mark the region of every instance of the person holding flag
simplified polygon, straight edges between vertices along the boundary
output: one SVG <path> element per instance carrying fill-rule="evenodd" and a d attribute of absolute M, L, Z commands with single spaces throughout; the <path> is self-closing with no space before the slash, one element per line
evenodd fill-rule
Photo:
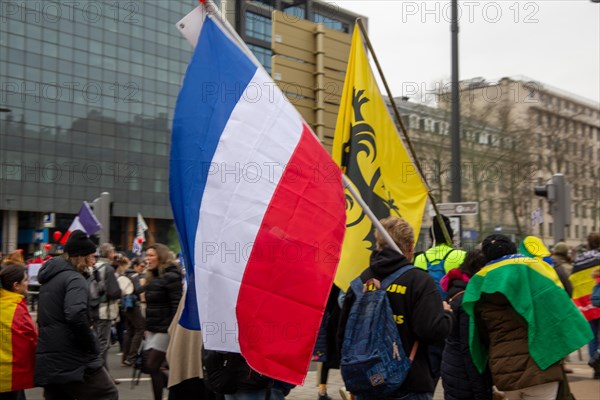
<path fill-rule="evenodd" d="M 482 250 L 488 262 L 483 268 L 470 279 L 463 298 L 462 307 L 470 315 L 469 345 L 473 362 L 480 374 L 489 366 L 493 383 L 510 400 L 522 399 L 555 400 L 560 385 L 568 385 L 561 364 L 562 359 L 588 342 L 592 336 L 589 326 L 551 271 L 538 259 L 518 254 L 516 246 L 508 237 L 500 234 L 487 236 L 482 243 Z"/>

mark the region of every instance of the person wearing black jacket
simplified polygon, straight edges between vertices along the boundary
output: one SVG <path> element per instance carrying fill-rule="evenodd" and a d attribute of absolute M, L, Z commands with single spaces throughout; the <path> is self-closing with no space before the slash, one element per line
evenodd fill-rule
<path fill-rule="evenodd" d="M 400 389 L 388 399 L 427 400 L 432 398 L 435 388 L 428 357 L 428 346 L 444 340 L 452 330 L 452 313 L 448 304 L 443 302 L 434 280 L 427 272 L 417 267 L 406 272 L 394 282 L 400 290 L 387 292 L 405 352 L 409 355 L 415 341 L 419 342 L 416 354 L 406 379 Z M 376 230 L 377 250 L 372 253 L 370 265 L 359 277 L 363 283 L 373 279 L 380 281 L 400 268 L 410 264 L 414 254 L 414 232 L 410 225 L 403 219 L 396 217 L 389 217 L 380 221 L 403 253 L 403 255 L 390 248 L 381 235 Z M 338 347 L 341 347 L 348 317 L 355 298 L 353 291 L 348 291 L 343 304 L 338 333 Z"/>
<path fill-rule="evenodd" d="M 167 377 L 160 369 L 166 358 L 166 353 L 169 341 L 168 329 L 176 313 L 183 292 L 182 275 L 168 247 L 159 243 L 149 246 L 146 252 L 147 272 L 147 282 L 144 288 L 146 303 L 146 340 L 144 349 L 147 356 L 147 367 L 150 372 L 155 400 L 162 400 L 162 393 L 167 384 Z"/>
<path fill-rule="evenodd" d="M 447 294 L 448 301 L 453 311 L 453 315 L 455 320 L 451 334 L 447 338 L 442 357 L 441 374 L 445 400 L 492 400 L 492 379 L 488 369 L 483 375 L 478 372 L 471 358 L 469 347 L 469 316 L 461 307 L 464 294 L 468 281 L 488 262 L 481 250 L 475 249 L 468 252 L 463 263 L 459 268 L 451 270 L 441 281 L 441 286 Z"/>
<path fill-rule="evenodd" d="M 44 264 L 39 273 L 38 279 L 41 284 L 38 313 L 39 335 L 34 376 L 34 385 L 44 387 L 44 399 L 49 400 L 69 400 L 73 399 L 100 400 L 118 400 L 118 391 L 104 366 L 98 339 L 91 327 L 88 304 L 88 284 L 84 275 L 85 271 L 94 264 L 96 247 L 83 231 L 76 230 L 69 237 L 64 249 L 66 254 L 51 259 Z"/>

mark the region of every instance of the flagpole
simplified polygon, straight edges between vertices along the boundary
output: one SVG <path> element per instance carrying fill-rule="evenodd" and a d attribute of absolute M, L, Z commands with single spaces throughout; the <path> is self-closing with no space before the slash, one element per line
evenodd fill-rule
<path fill-rule="evenodd" d="M 380 233 L 390 247 L 399 253 L 403 254 L 397 245 L 372 211 L 356 190 L 347 176 L 342 173 L 342 177 L 345 189 L 346 187 L 357 201 L 371 221 L 375 227 Z M 218 9 L 212 9 L 209 14 L 217 16 L 217 22 L 227 29 L 231 36 L 247 54 L 251 56 L 258 68 L 261 68 L 266 71 L 260 62 L 256 58 L 246 44 L 232 27 L 226 19 L 222 17 Z M 316 139 L 322 144 L 317 135 L 311 130 L 311 132 Z M 207 11 L 206 3 L 202 3 L 202 4 Z"/>
<path fill-rule="evenodd" d="M 371 221 L 375 227 L 380 233 L 386 241 L 389 246 L 396 251 L 401 254 L 403 253 L 384 227 L 366 203 L 362 198 L 360 194 L 354 187 L 352 183 L 348 177 L 344 174 L 342 174 L 342 178 L 344 186 L 353 196 L 357 201 Z"/>
<path fill-rule="evenodd" d="M 388 97 L 391 103 L 397 121 L 400 126 L 402 133 L 407 144 L 413 160 L 421 177 L 421 178 L 427 187 L 428 196 L 435 211 L 438 223 L 442 230 L 442 232 L 447 243 L 452 244 L 452 239 L 447 230 L 440 213 L 436 202 L 431 193 L 430 188 L 417 156 L 413 146 L 398 110 L 397 106 L 377 57 L 369 38 L 361 18 L 357 18 L 356 21 L 361 31 L 363 37 L 368 48 L 371 53 L 376 66 L 385 88 Z"/>

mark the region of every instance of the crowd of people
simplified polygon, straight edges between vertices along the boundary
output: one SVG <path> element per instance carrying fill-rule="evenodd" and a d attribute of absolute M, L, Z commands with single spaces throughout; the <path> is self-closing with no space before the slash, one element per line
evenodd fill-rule
<path fill-rule="evenodd" d="M 526 399 L 568 399 L 569 390 L 564 359 L 586 344 L 594 379 L 600 379 L 600 308 L 592 304 L 592 289 L 600 284 L 600 232 L 589 233 L 586 244 L 574 250 L 561 241 L 549 250 L 540 239 L 529 235 L 518 244 L 501 234 L 490 235 L 468 252 L 455 248 L 449 239 L 454 233 L 447 217 L 433 219 L 430 234 L 434 246 L 420 254 L 415 254 L 414 232 L 407 222 L 394 216 L 381 221 L 393 244 L 376 232 L 377 244 L 369 266 L 349 288 L 332 288 L 315 349 L 314 360 L 323 362 L 316 398 L 326 400 L 328 370 L 341 367 L 343 379 L 355 379 L 356 370 L 349 371 L 344 357 L 356 350 L 351 337 L 357 305 L 365 293 L 383 289 L 404 355 L 411 355 L 404 379 L 383 396 L 341 391 L 344 398 L 430 400 L 440 379 L 447 400 Z M 144 257 L 129 259 L 108 243 L 97 245 L 82 231 L 74 231 L 67 240 L 64 253 L 45 260 L 37 278 L 40 284 L 37 317 L 34 322 L 27 305 L 28 269 L 21 251 L 12 252 L 0 262 L 0 330 L 11 333 L 0 335 L 0 360 L 3 364 L 0 380 L 0 399 L 25 400 L 25 388 L 43 387 L 44 399 L 119 399 L 118 383 L 110 374 L 106 355 L 115 337 L 119 341 L 122 367 L 134 367 L 141 358 L 144 372 L 150 375 L 153 399 L 162 400 L 167 387 L 169 399 L 283 399 L 294 386 L 261 375 L 251 369 L 240 355 L 203 350 L 200 332 L 187 330 L 176 324 L 185 298 L 184 276 L 174 254 L 163 244 L 148 245 Z M 349 389 L 356 382 L 345 382 Z"/>

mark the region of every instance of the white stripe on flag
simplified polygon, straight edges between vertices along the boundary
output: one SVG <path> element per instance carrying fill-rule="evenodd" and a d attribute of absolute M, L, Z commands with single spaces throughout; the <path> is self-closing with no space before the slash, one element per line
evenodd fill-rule
<path fill-rule="evenodd" d="M 209 174 L 201 206 L 195 246 L 196 280 L 200 318 L 206 347 L 211 349 L 238 352 L 236 306 L 240 285 L 251 250 L 252 245 L 284 169 L 300 139 L 303 128 L 300 116 L 280 91 L 272 89 L 273 82 L 262 69 L 258 69 L 232 113 L 222 135 L 213 159 L 213 172 Z M 210 325 L 215 321 L 223 321 L 221 326 Z M 220 334 L 209 334 L 217 329 Z M 211 273 L 219 270 L 220 275 Z"/>

